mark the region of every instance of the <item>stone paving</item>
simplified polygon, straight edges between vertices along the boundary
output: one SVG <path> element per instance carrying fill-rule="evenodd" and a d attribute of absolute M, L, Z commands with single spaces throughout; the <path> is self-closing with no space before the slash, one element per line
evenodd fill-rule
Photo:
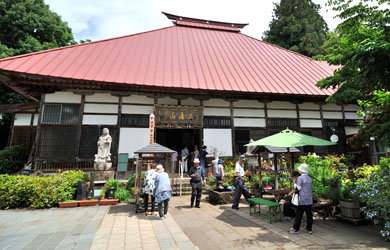
<path fill-rule="evenodd" d="M 29 249 L 33 250 L 38 249 L 59 249 L 63 250 L 68 249 L 90 249 L 94 237 L 109 207 L 101 206 L 96 206 L 92 207 L 84 207 L 59 209 L 59 208 L 36 210 L 18 210 L 0 211 L 0 249 Z"/>
<path fill-rule="evenodd" d="M 0 249 L 91 249 L 95 250 L 106 249 L 178 249 L 183 250 L 202 249 L 339 249 L 390 249 L 390 243 L 382 240 L 379 236 L 378 229 L 371 226 L 356 226 L 335 220 L 323 220 L 315 217 L 313 228 L 313 236 L 302 232 L 298 235 L 290 235 L 286 232 L 291 226 L 291 222 L 280 222 L 269 224 L 266 219 L 256 216 L 249 216 L 249 207 L 245 204 L 240 204 L 240 211 L 231 210 L 230 205 L 214 206 L 202 199 L 201 208 L 189 208 L 189 196 L 171 198 L 167 219 L 160 220 L 157 214 L 153 216 L 146 216 L 142 213 L 136 214 L 134 204 L 128 205 L 85 207 L 63 209 L 25 210 L 0 211 Z"/>

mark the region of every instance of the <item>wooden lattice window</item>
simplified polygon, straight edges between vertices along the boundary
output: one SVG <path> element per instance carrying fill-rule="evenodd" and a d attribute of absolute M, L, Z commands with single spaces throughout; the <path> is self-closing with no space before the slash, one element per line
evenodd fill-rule
<path fill-rule="evenodd" d="M 80 105 L 78 104 L 44 104 L 42 116 L 42 124 L 63 124 L 65 125 L 78 124 L 79 120 Z"/>
<path fill-rule="evenodd" d="M 291 128 L 296 128 L 298 127 L 298 123 L 297 119 L 291 119 L 273 118 L 269 118 L 268 121 L 268 127 L 271 128 L 275 128 L 286 129 L 286 127 Z"/>
<path fill-rule="evenodd" d="M 55 127 L 41 126 L 40 147 L 40 158 L 53 160 L 60 159 L 70 159 L 75 160 L 77 148 L 77 127 Z"/>
<path fill-rule="evenodd" d="M 149 127 L 149 115 L 126 114 L 122 114 L 121 117 L 121 126 L 126 127 Z"/>
<path fill-rule="evenodd" d="M 216 117 L 210 116 L 204 116 L 203 125 L 204 127 L 209 128 L 231 128 L 231 118 L 229 117 L 222 117 L 214 116 Z"/>

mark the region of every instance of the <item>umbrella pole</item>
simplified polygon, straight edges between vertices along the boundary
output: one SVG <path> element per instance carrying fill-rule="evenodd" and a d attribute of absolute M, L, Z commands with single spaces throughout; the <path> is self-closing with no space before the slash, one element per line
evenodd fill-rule
<path fill-rule="evenodd" d="M 277 159 L 277 155 L 278 154 L 274 153 L 274 162 L 275 178 L 275 190 L 278 190 L 278 177 L 279 179 L 278 172 L 278 166 Z"/>

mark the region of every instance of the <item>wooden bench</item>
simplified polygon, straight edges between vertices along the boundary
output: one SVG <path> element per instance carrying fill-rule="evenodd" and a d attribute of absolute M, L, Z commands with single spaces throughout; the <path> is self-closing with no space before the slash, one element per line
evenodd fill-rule
<path fill-rule="evenodd" d="M 250 215 L 255 214 L 264 217 L 268 219 L 270 224 L 277 221 L 282 221 L 282 217 L 281 204 L 276 202 L 271 201 L 260 198 L 249 198 L 248 200 L 254 204 L 255 205 L 250 206 Z M 261 213 L 261 205 L 264 205 L 268 207 L 268 215 L 264 214 Z M 258 206 L 258 212 L 257 209 L 256 209 Z M 278 210 L 279 212 L 279 217 L 278 214 Z"/>

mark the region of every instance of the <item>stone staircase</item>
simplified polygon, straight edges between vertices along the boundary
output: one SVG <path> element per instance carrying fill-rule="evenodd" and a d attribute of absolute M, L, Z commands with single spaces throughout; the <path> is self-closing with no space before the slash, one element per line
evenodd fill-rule
<path fill-rule="evenodd" d="M 183 179 L 182 179 L 179 177 L 175 177 L 174 180 L 174 186 L 173 184 L 174 189 L 172 193 L 173 196 L 179 196 L 180 194 L 180 182 L 182 187 L 181 195 L 191 195 L 192 189 L 191 185 L 190 184 L 190 178 L 188 177 L 183 177 Z M 202 190 L 202 194 L 207 194 L 207 192 L 205 186 L 204 186 Z"/>

